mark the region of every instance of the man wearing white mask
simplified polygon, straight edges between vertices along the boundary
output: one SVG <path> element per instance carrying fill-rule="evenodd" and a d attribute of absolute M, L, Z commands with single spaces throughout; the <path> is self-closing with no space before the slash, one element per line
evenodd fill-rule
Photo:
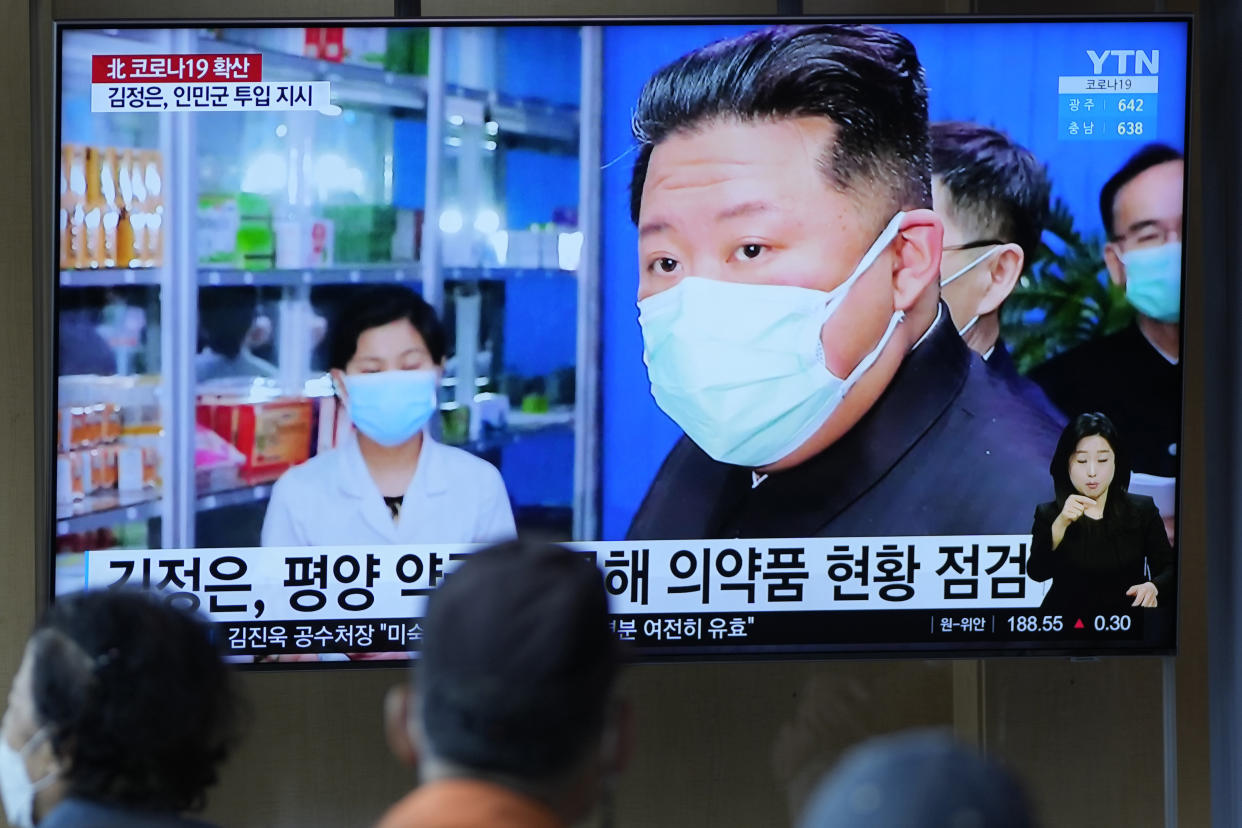
<path fill-rule="evenodd" d="M 1126 290 L 1126 297 L 1137 313 L 1135 323 L 1121 332 L 1086 343 L 1039 366 L 1030 375 L 1067 416 L 1093 411 L 1106 413 L 1128 444 L 1134 471 L 1170 480 L 1177 474 L 1181 400 L 1180 327 L 1184 160 L 1179 150 L 1154 143 L 1139 150 L 1103 186 L 1100 198 L 1101 216 L 1109 239 L 1103 253 L 1111 280 Z"/>
<path fill-rule="evenodd" d="M 1051 422 L 994 376 L 963 344 L 939 295 L 943 224 L 932 210 L 926 92 L 915 49 L 903 36 L 871 25 L 820 25 L 763 30 L 695 51 L 656 73 L 643 89 L 632 123 L 639 147 L 631 188 L 631 211 L 639 233 L 639 317 L 654 400 L 687 433 L 667 457 L 629 529 L 631 538 L 794 537 L 1026 532 L 1031 507 L 1049 488 L 1041 473 L 1058 435 Z"/>
<path fill-rule="evenodd" d="M 940 283 L 942 297 L 963 340 L 1017 392 L 1060 424 L 1065 419 L 1035 383 L 1019 374 L 1001 334 L 1000 311 L 1030 261 L 1034 260 L 1048 213 L 1051 186 L 1044 166 L 1026 149 L 998 130 L 969 122 L 948 121 L 931 124 L 933 204 L 945 227 Z"/>

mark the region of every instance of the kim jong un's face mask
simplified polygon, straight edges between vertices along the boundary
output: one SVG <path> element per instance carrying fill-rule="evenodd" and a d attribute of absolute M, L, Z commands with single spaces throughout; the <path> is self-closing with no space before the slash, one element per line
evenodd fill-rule
<path fill-rule="evenodd" d="M 904 213 L 896 213 L 848 277 L 829 292 L 791 285 L 742 283 L 686 276 L 674 286 L 638 302 L 645 359 L 654 400 L 699 447 L 719 462 L 757 468 L 782 460 L 809 439 L 830 418 L 852 386 L 871 368 L 891 339 L 904 314 L 894 311 L 880 340 L 845 377 L 837 377 L 826 365 L 821 332 L 857 281 L 895 239 Z"/>

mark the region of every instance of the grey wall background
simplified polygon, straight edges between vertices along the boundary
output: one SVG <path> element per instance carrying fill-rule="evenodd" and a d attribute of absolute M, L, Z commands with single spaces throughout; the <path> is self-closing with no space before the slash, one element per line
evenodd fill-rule
<path fill-rule="evenodd" d="M 788 824 L 788 807 L 848 743 L 867 734 L 917 724 L 946 724 L 1010 762 L 1025 776 L 1048 826 L 1163 825 L 1161 664 L 1158 659 L 1082 662 L 1048 659 L 1033 661 L 751 663 L 636 667 L 626 680 L 638 713 L 638 753 L 617 794 L 620 825 L 734 828 Z M 49 86 L 51 19 L 196 16 L 207 12 L 199 2 L 111 0 L 105 6 L 83 0 L 4 0 L 0 45 L 0 149 L 5 193 L 0 206 L 0 446 L 0 683 L 10 682 L 36 611 L 42 529 L 35 522 L 42 428 L 31 404 L 47 391 L 48 368 L 44 316 L 51 283 L 35 279 L 34 243 L 50 230 L 32 222 L 33 187 L 43 163 L 32 143 L 32 120 L 51 110 L 40 99 Z M 412 776 L 388 757 L 381 730 L 381 700 L 386 688 L 404 678 L 398 670 L 249 675 L 243 679 L 255 710 L 253 729 L 212 798 L 208 816 L 233 826 L 363 826 L 411 787 Z M 1206 470 L 1204 347 L 1205 276 L 1198 260 L 1201 175 L 1195 133 L 1190 152 L 1191 193 L 1186 350 L 1187 396 L 1183 477 L 1182 646 L 1176 669 L 1180 825 L 1207 826 L 1210 820 L 1206 574 Z M 774 14 L 777 2 L 661 0 L 630 2 L 547 0 L 423 0 L 424 15 Z M 1199 2 L 933 0 L 805 1 L 807 14 L 1130 13 L 1198 11 Z M 323 0 L 222 0 L 211 5 L 212 15 L 246 17 L 389 14 L 391 3 L 362 0 L 347 5 Z"/>

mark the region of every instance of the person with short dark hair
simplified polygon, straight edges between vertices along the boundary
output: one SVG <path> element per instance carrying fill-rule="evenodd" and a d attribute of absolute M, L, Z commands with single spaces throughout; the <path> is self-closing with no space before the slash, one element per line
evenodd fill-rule
<path fill-rule="evenodd" d="M 631 539 L 1009 533 L 1025 531 L 1028 505 L 1047 490 L 1039 471 L 1055 440 L 1057 426 L 988 371 L 963 343 L 939 295 L 943 223 L 932 209 L 926 89 L 914 45 L 895 32 L 869 25 L 825 24 L 765 29 L 700 48 L 658 71 L 642 90 L 632 122 L 639 148 L 631 185 L 631 213 L 639 231 L 639 320 L 653 398 L 686 434 L 666 458 L 629 528 Z"/>
<path fill-rule="evenodd" d="M 103 307 L 109 302 L 106 289 L 97 287 L 60 287 L 56 294 L 57 316 L 57 370 L 59 376 L 80 375 L 110 375 L 117 372 L 117 355 L 99 331 Z"/>
<path fill-rule="evenodd" d="M 389 742 L 398 758 L 419 768 L 422 785 L 391 808 L 378 825 L 382 828 L 567 828 L 590 814 L 599 802 L 608 818 L 608 795 L 630 752 L 629 706 L 617 695 L 616 682 L 624 659 L 609 625 L 608 602 L 601 574 L 591 559 L 559 546 L 514 540 L 473 554 L 430 596 L 423 620 L 422 650 L 408 686 L 394 688 L 385 704 Z"/>
<path fill-rule="evenodd" d="M 439 412 L 437 395 L 445 356 L 446 336 L 433 308 L 409 288 L 393 285 L 362 288 L 337 320 L 330 335 L 331 374 L 336 392 L 348 414 L 354 430 L 339 446 L 287 471 L 275 484 L 262 529 L 263 546 L 293 546 L 491 542 L 515 536 L 512 507 L 500 473 L 492 464 L 458 448 L 436 442 L 426 427 Z"/>
<path fill-rule="evenodd" d="M 277 366 L 253 354 L 248 341 L 257 322 L 258 294 L 254 287 L 209 287 L 199 289 L 199 329 L 203 347 L 195 357 L 196 380 L 200 382 L 230 378 L 275 378 L 278 373 Z"/>
<path fill-rule="evenodd" d="M 1040 504 L 1035 511 L 1027 573 L 1034 581 L 1054 580 L 1041 606 L 1061 613 L 1120 613 L 1133 607 L 1156 608 L 1163 592 L 1172 596 L 1175 571 L 1174 557 L 1158 510 L 1151 497 L 1129 493 L 1131 469 L 1125 446 L 1113 422 L 1099 412 L 1078 415 L 1065 427 L 1049 466 L 1056 495 L 1055 500 Z"/>
<path fill-rule="evenodd" d="M 1018 375 L 1000 334 L 1000 308 L 1040 249 L 1042 231 L 1048 217 L 1051 185 L 1044 167 L 1032 153 L 999 130 L 971 122 L 949 121 L 931 124 L 933 203 L 946 228 L 940 291 L 964 340 L 991 365 L 1016 379 Z"/>
<path fill-rule="evenodd" d="M 217 769 L 238 739 L 239 703 L 230 671 L 222 661 L 206 624 L 195 616 L 167 605 L 157 595 L 119 589 L 62 596 L 49 608 L 30 639 L 10 692 L 0 732 L 0 793 L 9 823 L 18 828 L 187 828 L 207 828 L 205 823 L 178 815 L 204 806 L 206 790 L 217 781 Z"/>
<path fill-rule="evenodd" d="M 961 337 L 1013 390 L 1060 425 L 1066 419 L 1035 383 L 1019 374 L 1002 337 L 999 310 L 1040 248 L 1042 230 L 1048 219 L 1051 185 L 1045 168 L 1031 152 L 997 129 L 969 122 L 949 121 L 931 124 L 933 203 L 946 229 L 940 281 L 941 293 Z"/>
<path fill-rule="evenodd" d="M 1130 444 L 1134 471 L 1164 479 L 1170 495 L 1178 468 L 1181 410 L 1180 321 L 1183 214 L 1184 159 L 1181 151 L 1154 143 L 1137 151 L 1105 184 L 1100 195 L 1101 216 L 1108 239 L 1103 255 L 1112 282 L 1123 288 L 1136 313 L 1136 322 L 1119 332 L 1090 341 L 1057 356 L 1032 370 L 1028 375 L 1042 387 L 1052 401 L 1069 416 L 1088 411 L 1103 411 L 1115 422 Z M 1166 509 L 1164 515 L 1171 540 L 1173 514 Z"/>
<path fill-rule="evenodd" d="M 920 730 L 874 738 L 849 752 L 821 784 L 799 823 L 799 828 L 951 828 L 962 825 L 974 828 L 1032 828 L 1035 824 L 1032 806 L 1023 786 L 1012 773 L 998 763 L 955 741 L 947 733 L 937 730 Z"/>

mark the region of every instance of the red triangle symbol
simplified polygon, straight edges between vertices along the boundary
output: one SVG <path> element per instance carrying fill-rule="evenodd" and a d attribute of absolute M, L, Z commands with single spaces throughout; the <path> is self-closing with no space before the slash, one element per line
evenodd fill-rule
<path fill-rule="evenodd" d="M 1083 623 L 1082 619 L 1077 619 L 1077 620 L 1074 626 L 1075 629 L 1084 629 L 1085 627 L 1084 623 Z"/>

